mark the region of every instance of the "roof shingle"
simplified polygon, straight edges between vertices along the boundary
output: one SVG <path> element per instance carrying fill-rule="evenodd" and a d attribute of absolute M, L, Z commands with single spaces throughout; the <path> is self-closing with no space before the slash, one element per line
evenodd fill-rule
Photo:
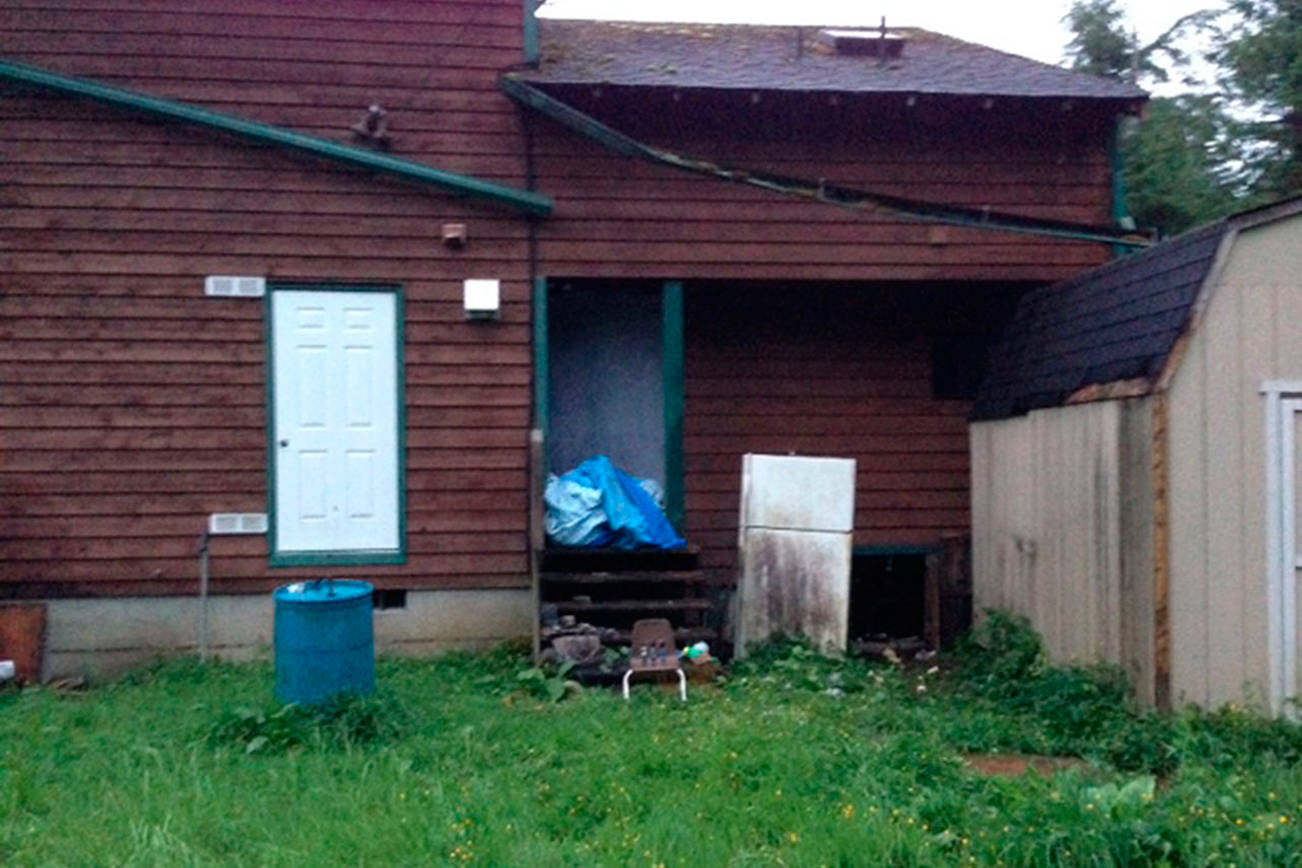
<path fill-rule="evenodd" d="M 889 28 L 888 34 L 906 39 L 900 56 L 881 62 L 874 56 L 836 54 L 818 34 L 825 28 L 726 24 L 666 24 L 540 19 L 542 57 L 539 69 L 523 76 L 534 83 L 858 93 L 882 93 L 1143 100 L 1147 94 L 1132 85 L 1079 73 L 917 28 Z"/>
<path fill-rule="evenodd" d="M 1158 376 L 1190 316 L 1230 221 L 1220 220 L 1139 253 L 1113 262 L 1072 279 L 1032 291 L 1022 298 L 1008 328 L 992 349 L 986 375 L 975 403 L 974 420 L 991 420 L 1023 414 L 1031 410 L 1063 404 L 1075 392 L 1087 386 Z"/>

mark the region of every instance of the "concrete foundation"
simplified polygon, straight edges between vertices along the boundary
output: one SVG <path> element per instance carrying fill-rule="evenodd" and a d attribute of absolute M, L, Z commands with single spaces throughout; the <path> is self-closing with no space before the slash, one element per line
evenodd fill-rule
<path fill-rule="evenodd" d="M 162 597 L 136 597 L 111 599 L 48 599 L 47 641 L 42 679 L 83 676 L 96 680 L 113 677 L 130 668 L 163 656 L 195 653 L 199 608 L 196 598 Z M 376 651 L 381 654 L 430 655 L 455 648 L 484 647 L 530 635 L 533 615 L 528 590 L 461 590 L 453 591 L 408 591 L 406 606 L 375 611 Z M 271 594 L 247 596 L 215 596 L 209 600 L 209 648 L 215 658 L 241 660 L 272 656 L 274 603 Z"/>

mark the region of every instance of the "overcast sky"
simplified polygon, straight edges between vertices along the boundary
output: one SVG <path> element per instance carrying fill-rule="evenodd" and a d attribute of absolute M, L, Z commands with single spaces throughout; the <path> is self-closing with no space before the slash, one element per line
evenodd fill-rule
<path fill-rule="evenodd" d="M 1070 6 L 1069 0 L 865 0 L 547 0 L 542 14 L 563 17 L 656 21 L 697 21 L 787 24 L 818 24 L 877 25 L 885 14 L 888 26 L 917 26 L 1050 63 L 1061 63 L 1064 48 L 1070 37 L 1061 20 Z M 1129 21 L 1145 42 L 1159 35 L 1181 16 L 1201 8 L 1223 8 L 1226 0 L 1121 0 Z"/>

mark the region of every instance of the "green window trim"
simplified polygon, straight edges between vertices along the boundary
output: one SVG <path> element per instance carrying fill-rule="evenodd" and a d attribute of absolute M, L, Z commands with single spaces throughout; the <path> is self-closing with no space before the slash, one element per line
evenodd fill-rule
<path fill-rule="evenodd" d="M 664 281 L 662 292 L 662 374 L 665 464 L 665 499 L 666 513 L 671 522 L 681 533 L 685 519 L 685 476 L 684 453 L 685 376 L 684 318 L 684 283 L 679 280 Z"/>
<path fill-rule="evenodd" d="M 534 391 L 534 426 L 543 432 L 544 445 L 549 432 L 550 412 L 550 380 L 548 282 L 546 277 L 539 277 L 535 279 L 532 318 L 533 337 Z"/>
<path fill-rule="evenodd" d="M 265 295 L 264 314 L 266 401 L 267 405 L 266 434 L 267 499 L 269 567 L 276 568 L 320 566 L 401 565 L 408 560 L 407 515 L 407 430 L 404 357 L 405 351 L 405 296 L 400 284 L 377 284 L 268 282 Z M 276 517 L 276 442 L 275 423 L 274 340 L 271 304 L 275 291 L 306 291 L 389 292 L 395 296 L 395 375 L 397 424 L 397 524 L 399 547 L 392 550 L 285 551 L 277 550 Z"/>

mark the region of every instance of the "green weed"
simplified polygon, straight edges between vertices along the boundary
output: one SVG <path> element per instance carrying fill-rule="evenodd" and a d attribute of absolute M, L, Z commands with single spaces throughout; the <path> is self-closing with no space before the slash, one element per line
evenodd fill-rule
<path fill-rule="evenodd" d="M 518 673 L 517 680 L 523 689 L 532 696 L 552 702 L 559 702 L 568 696 L 583 692 L 581 685 L 568 676 L 577 667 L 573 661 L 565 661 L 555 667 L 531 666 Z"/>
<path fill-rule="evenodd" d="M 1298 728 L 1237 709 L 1161 717 L 1134 710 L 1109 670 L 1056 669 L 1045 661 L 1034 636 L 1009 618 L 976 635 L 960 656 L 903 668 L 824 656 L 804 642 L 777 641 L 732 668 L 723 685 L 693 687 L 689 703 L 645 685 L 627 703 L 614 691 L 587 689 L 554 703 L 545 682 L 564 673 L 519 678 L 528 660 L 516 650 L 451 655 L 431 661 L 380 660 L 378 698 L 342 700 L 331 714 L 273 702 L 270 666 L 164 663 L 77 696 L 28 689 L 0 707 L 0 862 L 8 866 L 472 866 L 548 868 L 751 868 L 1023 866 L 1030 868 L 1236 866 L 1302 868 L 1302 764 Z M 963 754 L 970 750 L 1069 754 L 1086 758 L 1077 768 L 996 778 L 977 773 Z"/>
<path fill-rule="evenodd" d="M 334 749 L 373 744 L 394 739 L 403 731 L 406 716 L 403 707 L 390 697 L 358 696 L 344 693 L 320 703 L 304 705 L 294 703 L 258 708 L 243 706 L 222 713 L 205 733 L 206 742 L 213 745 L 232 744 L 246 753 L 277 753 L 295 748 Z"/>

